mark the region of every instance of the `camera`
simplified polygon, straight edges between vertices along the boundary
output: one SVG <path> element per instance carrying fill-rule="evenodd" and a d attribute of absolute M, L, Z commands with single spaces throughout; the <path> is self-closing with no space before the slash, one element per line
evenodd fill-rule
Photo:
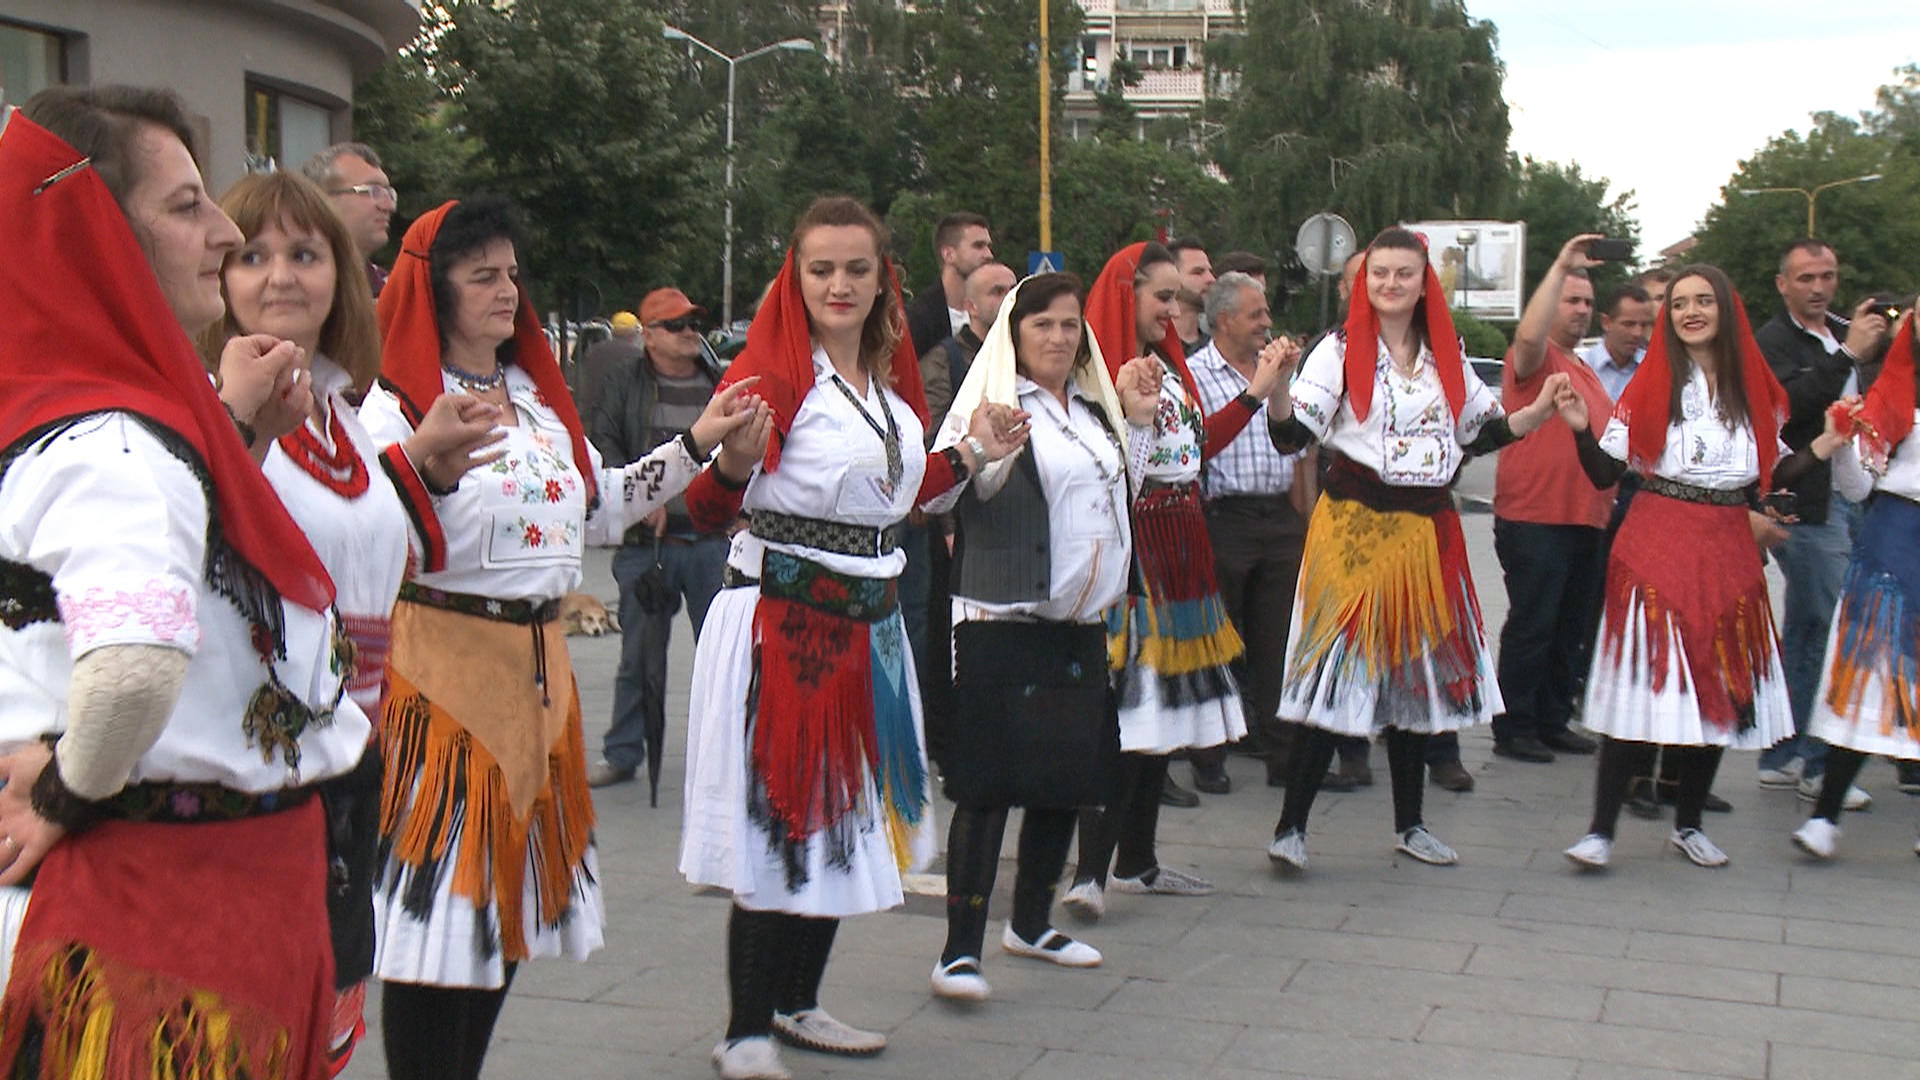
<path fill-rule="evenodd" d="M 1632 258 L 1634 247 L 1633 241 L 1626 239 L 1597 239 L 1588 243 L 1586 251 L 1588 257 L 1602 262 L 1624 262 Z"/>
<path fill-rule="evenodd" d="M 1906 310 L 1907 306 L 1901 298 L 1885 296 L 1873 296 L 1870 301 L 1866 313 L 1879 315 L 1883 317 L 1891 324 L 1896 322 Z"/>

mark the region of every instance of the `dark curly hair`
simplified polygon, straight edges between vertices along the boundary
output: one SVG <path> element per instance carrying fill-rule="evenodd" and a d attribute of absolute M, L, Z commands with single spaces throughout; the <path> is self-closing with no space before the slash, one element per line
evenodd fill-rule
<path fill-rule="evenodd" d="M 522 236 L 519 213 L 510 200 L 498 195 L 479 195 L 461 201 L 449 210 L 442 222 L 429 251 L 429 277 L 442 350 L 446 348 L 457 308 L 457 290 L 449 276 L 452 267 L 461 260 L 477 253 L 496 241 L 504 239 L 519 247 Z M 500 346 L 498 357 L 502 364 L 513 362 L 513 340 L 509 339 Z"/>

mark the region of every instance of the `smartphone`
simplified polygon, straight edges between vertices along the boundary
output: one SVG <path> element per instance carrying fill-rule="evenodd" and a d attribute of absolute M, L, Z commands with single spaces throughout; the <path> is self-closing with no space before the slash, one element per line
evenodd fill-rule
<path fill-rule="evenodd" d="M 1634 242 L 1627 239 L 1597 239 L 1589 243 L 1586 252 L 1589 258 L 1605 262 L 1623 262 L 1632 258 L 1634 250 Z"/>
<path fill-rule="evenodd" d="M 1795 514 L 1797 501 L 1795 493 L 1790 490 L 1783 490 L 1767 493 L 1763 498 L 1763 505 L 1783 517 L 1789 517 Z"/>

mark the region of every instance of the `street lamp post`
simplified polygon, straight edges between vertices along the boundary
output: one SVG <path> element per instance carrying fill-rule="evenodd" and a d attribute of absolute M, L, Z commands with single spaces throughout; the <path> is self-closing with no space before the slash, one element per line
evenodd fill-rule
<path fill-rule="evenodd" d="M 702 49 L 725 63 L 727 67 L 727 87 L 725 107 L 725 152 L 723 254 L 723 329 L 731 332 L 733 304 L 733 210 L 734 164 L 735 72 L 737 64 L 760 56 L 783 50 L 813 52 L 815 48 L 812 42 L 802 38 L 791 38 L 759 47 L 737 56 L 731 56 L 700 39 L 674 26 L 664 26 L 663 33 L 668 40 L 682 41 Z"/>
<path fill-rule="evenodd" d="M 1749 196 L 1773 193 L 1795 193 L 1804 197 L 1807 204 L 1807 237 L 1815 237 L 1815 213 L 1817 196 L 1826 190 L 1845 185 L 1878 181 L 1883 178 L 1881 174 L 1875 173 L 1822 183 L 1811 188 L 1793 187 L 1770 187 L 1749 189 L 1745 188 L 1737 189 L 1741 195 Z"/>
<path fill-rule="evenodd" d="M 1456 240 L 1462 251 L 1461 265 L 1459 272 L 1459 297 L 1462 311 L 1470 311 L 1471 271 L 1471 251 L 1478 238 L 1477 229 L 1468 228 L 1459 230 L 1456 236 Z"/>

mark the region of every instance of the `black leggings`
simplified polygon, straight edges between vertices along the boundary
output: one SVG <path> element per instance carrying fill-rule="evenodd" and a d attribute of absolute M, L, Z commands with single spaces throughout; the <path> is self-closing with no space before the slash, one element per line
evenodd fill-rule
<path fill-rule="evenodd" d="M 1342 737 L 1323 728 L 1302 725 L 1296 737 L 1282 813 L 1275 835 L 1295 830 L 1305 832 L 1311 809 Z M 1428 734 L 1388 727 L 1384 734 L 1392 787 L 1396 832 L 1404 833 L 1423 824 L 1423 808 Z"/>
<path fill-rule="evenodd" d="M 1117 800 L 1105 809 L 1090 809 L 1079 812 L 1079 856 L 1075 882 L 1097 881 L 1103 888 L 1108 880 L 1110 862 L 1114 875 L 1131 878 L 1139 877 L 1158 867 L 1155 845 L 1162 792 L 1169 765 L 1167 755 L 1122 754 Z"/>
<path fill-rule="evenodd" d="M 817 918 L 774 911 L 754 911 L 734 906 L 729 917 L 727 966 L 731 1012 L 726 1037 L 728 1041 L 771 1034 L 774 1012 L 791 1014 L 817 1007 L 819 990 L 840 920 L 829 918 Z"/>
<path fill-rule="evenodd" d="M 1612 839 L 1623 803 L 1634 780 L 1652 775 L 1656 753 L 1663 752 L 1677 786 L 1675 824 L 1678 829 L 1700 829 L 1705 804 L 1725 748 L 1717 746 L 1661 746 L 1655 743 L 1620 740 L 1609 737 L 1602 740 L 1597 767 L 1594 815 L 1588 832 Z"/>
<path fill-rule="evenodd" d="M 1009 810 L 956 807 L 953 811 L 948 844 L 948 936 L 940 961 L 946 965 L 964 956 L 981 957 L 988 912 Z M 1051 926 L 1050 911 L 1074 835 L 1077 811 L 1071 808 L 1028 808 L 1024 811 L 1019 840 L 1011 924 L 1016 934 L 1033 943 Z"/>
<path fill-rule="evenodd" d="M 1825 771 L 1821 789 L 1812 815 L 1837 824 L 1842 813 L 1845 794 L 1854 783 L 1866 760 L 1866 755 L 1857 750 L 1829 743 Z"/>
<path fill-rule="evenodd" d="M 478 1080 L 496 1022 L 516 972 L 517 964 L 506 964 L 504 985 L 494 990 L 383 981 L 381 1006 L 382 1036 L 390 1080 Z"/>

